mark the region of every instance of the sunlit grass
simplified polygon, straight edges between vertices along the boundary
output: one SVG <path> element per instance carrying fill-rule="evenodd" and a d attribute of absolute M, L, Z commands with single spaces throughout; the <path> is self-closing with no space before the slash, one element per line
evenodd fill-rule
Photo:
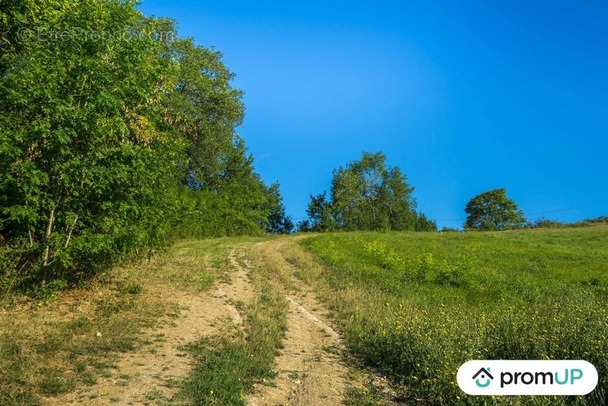
<path fill-rule="evenodd" d="M 455 377 L 458 367 L 469 359 L 585 359 L 595 365 L 600 375 L 600 383 L 594 393 L 581 399 L 563 398 L 548 399 L 520 398 L 517 403 L 559 404 L 566 402 L 597 404 L 605 399 L 608 389 L 608 343 L 605 337 L 608 330 L 608 227 L 599 226 L 590 228 L 492 233 L 353 233 L 320 235 L 303 241 L 303 245 L 321 261 L 321 267 L 304 254 L 299 256 L 300 275 L 318 289 L 335 312 L 337 320 L 343 327 L 349 347 L 370 364 L 379 367 L 401 385 L 410 398 L 438 404 L 469 403 L 513 403 L 515 398 L 494 399 L 467 397 L 457 388 Z"/>

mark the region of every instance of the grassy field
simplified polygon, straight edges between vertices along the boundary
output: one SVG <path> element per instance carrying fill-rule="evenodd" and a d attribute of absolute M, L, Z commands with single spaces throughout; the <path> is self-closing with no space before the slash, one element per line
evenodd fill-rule
<path fill-rule="evenodd" d="M 224 238 L 203 240 L 186 240 L 176 243 L 166 253 L 150 260 L 110 269 L 82 288 L 55 292 L 44 299 L 5 294 L 0 309 L 0 405 L 37 405 L 51 399 L 96 385 L 102 378 L 115 380 L 118 385 L 129 386 L 130 376 L 120 373 L 118 364 L 123 355 L 151 351 L 159 329 L 170 328 L 182 315 L 182 310 L 175 302 L 176 298 L 185 295 L 209 298 L 209 290 L 220 283 L 231 284 L 237 260 L 238 267 L 247 269 L 253 296 L 250 303 L 234 302 L 243 318 L 242 329 L 218 320 L 218 332 L 189 343 L 180 349 L 193 355 L 192 371 L 182 380 L 166 382 L 167 387 L 176 387 L 177 393 L 168 399 L 159 389 L 146 394 L 147 404 L 189 404 L 242 405 L 254 382 L 274 378 L 273 362 L 284 335 L 287 305 L 276 284 L 281 277 L 281 269 L 266 258 L 264 249 L 251 253 L 250 246 L 263 238 Z M 125 401 L 110 390 L 101 396 L 88 398 L 87 403 L 109 402 L 120 403 Z"/>
<path fill-rule="evenodd" d="M 320 235 L 303 240 L 301 244 L 313 255 L 294 254 L 292 260 L 300 269 L 299 275 L 314 286 L 333 311 L 345 334 L 348 347 L 368 364 L 379 368 L 401 386 L 401 395 L 406 401 L 439 404 L 604 404 L 608 397 L 608 226 L 597 226 L 588 228 L 481 233 L 349 233 Z M 593 393 L 585 397 L 538 398 L 477 398 L 464 395 L 456 385 L 455 374 L 461 364 L 472 359 L 584 359 L 596 365 L 601 381 Z"/>

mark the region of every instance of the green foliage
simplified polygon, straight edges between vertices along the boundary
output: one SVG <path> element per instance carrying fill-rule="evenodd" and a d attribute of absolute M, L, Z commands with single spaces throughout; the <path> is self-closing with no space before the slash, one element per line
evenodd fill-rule
<path fill-rule="evenodd" d="M 543 218 L 537 220 L 533 223 L 533 227 L 536 228 L 558 228 L 566 226 L 566 225 L 557 221 Z"/>
<path fill-rule="evenodd" d="M 55 277 L 77 278 L 74 272 L 90 272 L 140 247 L 155 248 L 161 244 L 165 218 L 172 205 L 170 193 L 159 193 L 160 189 L 169 192 L 178 172 L 176 143 L 152 125 L 162 92 L 163 76 L 169 61 L 158 56 L 168 44 L 145 35 L 134 37 L 127 41 L 112 37 L 97 41 L 86 35 L 74 36 L 67 41 L 21 36 L 3 53 L 0 87 L 0 191 L 0 229 L 12 246 L 25 247 L 39 256 L 30 275 L 45 280 Z M 76 2 L 48 1 L 48 8 L 38 7 L 35 2 L 24 1 L 24 14 L 15 18 L 15 29 L 26 29 L 36 33 L 73 32 L 75 27 L 98 32 L 125 32 L 129 30 L 172 30 L 171 24 L 161 20 L 144 18 L 130 3 L 81 0 Z M 34 276 L 36 267 L 41 272 Z"/>
<path fill-rule="evenodd" d="M 309 217 L 309 221 L 301 224 L 300 231 L 332 231 L 336 229 L 336 222 L 332 214 L 332 204 L 326 200 L 326 193 L 324 192 L 316 196 L 310 196 L 311 201 L 309 203 L 307 209 L 307 213 Z"/>
<path fill-rule="evenodd" d="M 259 233 L 269 225 L 269 214 L 285 228 L 290 224 L 281 215 L 278 187 L 267 188 L 253 169 L 253 161 L 234 129 L 243 120 L 242 92 L 230 85 L 234 75 L 222 64 L 220 52 L 195 45 L 192 39 L 178 38 L 171 20 L 145 17 L 132 1 L 97 0 L 22 0 L 4 8 L 0 18 L 3 27 L 0 42 L 0 228 L 2 288 L 45 283 L 55 278 L 73 283 L 119 260 L 155 251 L 166 245 L 172 227 L 187 225 L 183 235 L 230 235 Z"/>
<path fill-rule="evenodd" d="M 416 220 L 414 230 L 416 231 L 429 232 L 433 232 L 437 231 L 437 226 L 435 221 L 429 219 L 422 213 L 418 213 L 416 217 Z"/>
<path fill-rule="evenodd" d="M 442 226 L 441 232 L 458 232 L 461 230 L 457 230 L 459 229 L 444 226 L 443 228 Z"/>
<path fill-rule="evenodd" d="M 411 195 L 413 188 L 408 185 L 405 174 L 397 167 L 386 167 L 386 156 L 380 152 L 373 154 L 364 151 L 361 160 L 349 163 L 345 169 L 341 167 L 334 171 L 331 186 L 331 200 L 327 201 L 325 193 L 311 197 L 307 212 L 309 217 L 308 223 L 302 223 L 301 231 L 305 231 L 309 228 L 314 231 L 351 230 L 403 230 L 436 231 L 436 224 L 425 216 L 415 212 L 416 205 Z"/>
<path fill-rule="evenodd" d="M 234 178 L 234 170 L 243 170 L 243 165 L 237 168 L 233 165 L 236 153 L 236 159 L 248 160 L 242 139 L 235 135 L 234 128 L 242 123 L 244 112 L 242 101 L 242 91 L 233 88 L 230 83 L 234 76 L 224 65 L 221 60 L 221 53 L 214 50 L 196 46 L 191 39 L 179 39 L 173 43 L 168 56 L 174 61 L 171 85 L 175 88 L 162 101 L 164 123 L 174 135 L 185 139 L 188 160 L 184 162 L 185 174 L 190 185 L 212 190 L 222 187 L 226 176 Z"/>
<path fill-rule="evenodd" d="M 572 223 L 562 223 L 555 220 L 546 219 L 542 218 L 534 222 L 532 225 L 533 228 L 555 228 L 578 227 L 582 227 L 595 226 L 593 225 L 608 223 L 608 216 L 601 216 L 601 217 L 583 220 Z"/>
<path fill-rule="evenodd" d="M 266 188 L 266 195 L 268 196 L 269 206 L 268 223 L 265 230 L 270 233 L 287 234 L 291 233 L 295 227 L 290 217 L 285 214 L 285 209 L 279 189 L 280 187 L 279 183 L 275 183 Z"/>
<path fill-rule="evenodd" d="M 312 231 L 311 223 L 309 219 L 305 219 L 300 221 L 296 224 L 296 231 L 301 233 L 304 232 L 308 232 Z"/>
<path fill-rule="evenodd" d="M 527 224 L 523 213 L 517 206 L 513 200 L 507 198 L 505 189 L 501 188 L 482 193 L 469 201 L 464 209 L 467 217 L 463 227 L 468 230 L 481 230 L 485 231 L 514 229 L 523 227 Z"/>
<path fill-rule="evenodd" d="M 324 235 L 303 240 L 302 244 L 310 250 L 324 263 L 327 270 L 308 276 L 305 269 L 301 275 L 322 290 L 344 331 L 348 346 L 370 364 L 378 367 L 404 386 L 409 398 L 431 404 L 510 404 L 508 399 L 467 397 L 455 383 L 455 372 L 462 363 L 471 359 L 586 359 L 599 369 L 600 381 L 596 390 L 587 396 L 575 399 L 539 397 L 513 399 L 518 404 L 601 404 L 608 392 L 608 344 L 604 338 L 608 320 L 607 279 L 604 265 L 608 259 L 608 236 L 605 225 L 592 228 L 580 228 L 489 233 L 418 234 L 410 233 L 359 233 Z"/>
<path fill-rule="evenodd" d="M 235 143 L 225 159 L 222 182 L 217 182 L 213 188 L 191 181 L 184 188 L 180 196 L 180 211 L 173 225 L 173 235 L 179 238 L 214 237 L 245 235 L 260 235 L 265 229 L 270 232 L 290 232 L 290 219 L 284 214 L 278 183 L 267 187 L 253 170 L 253 158 L 248 156 L 244 143 L 240 138 L 236 138 Z"/>
<path fill-rule="evenodd" d="M 398 230 L 413 229 L 416 217 L 414 212 L 415 204 L 411 197 L 412 188 L 407 184 L 405 175 L 400 172 L 399 168 L 386 167 L 386 158 L 384 154 L 380 153 L 373 154 L 364 152 L 360 161 L 351 162 L 345 169 L 340 168 L 333 173 L 331 194 L 332 200 L 332 209 L 338 228 L 346 230 L 371 230 L 388 229 Z"/>

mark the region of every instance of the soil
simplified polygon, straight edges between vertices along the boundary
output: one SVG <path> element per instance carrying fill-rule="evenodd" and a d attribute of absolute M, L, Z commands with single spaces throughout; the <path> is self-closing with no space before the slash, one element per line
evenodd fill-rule
<path fill-rule="evenodd" d="M 253 261 L 246 257 L 245 251 L 234 248 L 227 257 L 231 269 L 226 280 L 218 283 L 208 291 L 198 294 L 158 286 L 159 291 L 150 293 L 161 295 L 180 308 L 179 317 L 163 320 L 156 328 L 145 330 L 143 342 L 150 342 L 131 353 L 123 354 L 107 377 L 99 378 L 97 383 L 60 397 L 43 399 L 41 404 L 52 405 L 81 404 L 94 405 L 141 405 L 166 404 L 178 391 L 176 383 L 181 381 L 189 374 L 193 360 L 184 348 L 186 344 L 194 342 L 206 335 L 221 334 L 227 326 L 240 328 L 243 322 L 237 303 L 246 305 L 254 299 L 256 292 L 248 276 Z M 326 319 L 323 307 L 308 287 L 294 279 L 295 288 L 289 291 L 280 288 L 285 294 L 289 307 L 287 331 L 281 351 L 275 360 L 276 379 L 256 384 L 253 393 L 247 397 L 247 403 L 254 406 L 271 405 L 336 405 L 342 402 L 348 369 L 343 362 L 344 347 L 339 334 L 332 328 Z M 281 244 L 276 240 L 264 244 Z"/>

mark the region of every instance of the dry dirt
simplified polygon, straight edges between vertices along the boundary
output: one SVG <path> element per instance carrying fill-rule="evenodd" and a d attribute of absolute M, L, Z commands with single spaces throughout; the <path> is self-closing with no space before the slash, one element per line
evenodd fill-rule
<path fill-rule="evenodd" d="M 344 348 L 340 336 L 329 324 L 325 317 L 325 311 L 309 287 L 293 277 L 293 268 L 281 253 L 288 243 L 280 241 L 272 241 L 259 245 L 268 245 L 261 252 L 274 257 L 266 262 L 272 262 L 282 270 L 283 275 L 291 289 L 281 288 L 285 293 L 289 306 L 286 335 L 280 355 L 275 360 L 276 379 L 268 385 L 257 384 L 252 395 L 247 400 L 251 406 L 274 405 L 338 405 L 342 403 L 348 369 L 344 364 L 342 355 Z"/>
<path fill-rule="evenodd" d="M 184 345 L 195 341 L 206 335 L 221 334 L 227 325 L 239 327 L 244 322 L 235 303 L 250 303 L 256 295 L 248 274 L 252 266 L 251 259 L 245 257 L 245 251 L 233 249 L 227 257 L 232 269 L 228 272 L 230 281 L 222 281 L 205 293 L 188 293 L 175 289 L 171 292 L 166 285 L 155 292 L 180 307 L 179 317 L 162 321 L 157 328 L 145 330 L 146 340 L 151 343 L 121 357 L 109 377 L 99 379 L 95 385 L 83 388 L 61 397 L 43 400 L 42 404 L 51 405 L 82 404 L 93 405 L 150 405 L 169 400 L 178 390 L 175 383 L 184 379 L 190 371 L 192 360 L 190 355 L 182 349 Z M 257 384 L 246 402 L 252 405 L 339 405 L 342 401 L 348 369 L 343 363 L 341 354 L 344 348 L 339 335 L 326 321 L 322 307 L 308 287 L 294 279 L 291 272 L 285 273 L 297 289 L 288 290 L 278 284 L 277 288 L 284 292 L 289 305 L 287 332 L 280 354 L 275 361 L 276 378 L 271 382 Z M 280 254 L 281 242 L 269 241 L 266 249 Z"/>
<path fill-rule="evenodd" d="M 136 352 L 126 354 L 118 360 L 110 377 L 100 378 L 95 385 L 73 392 L 61 397 L 44 399 L 42 403 L 48 405 L 84 404 L 91 405 L 139 405 L 156 404 L 155 399 L 170 399 L 178 390 L 171 382 L 178 382 L 188 375 L 191 367 L 191 356 L 183 349 L 183 345 L 196 341 L 204 336 L 218 334 L 228 322 L 239 327 L 243 322 L 240 314 L 233 304 L 237 301 L 248 302 L 255 294 L 247 276 L 249 269 L 238 262 L 234 249 L 228 257 L 233 269 L 230 273 L 231 282 L 220 283 L 209 291 L 201 294 L 197 294 L 176 290 L 171 291 L 167 286 L 151 287 L 158 291 L 150 293 L 160 295 L 179 307 L 180 311 L 178 318 L 163 320 L 157 328 L 145 331 L 146 340 L 153 343 L 144 346 Z"/>
<path fill-rule="evenodd" d="M 248 403 L 253 406 L 270 405 L 336 405 L 341 404 L 347 369 L 343 364 L 340 356 L 341 344 L 338 334 L 329 326 L 308 310 L 292 297 L 287 297 L 290 306 L 288 318 L 288 329 L 281 354 L 277 357 L 275 368 L 277 376 L 272 384 L 277 386 L 257 384 L 253 395 L 248 398 Z"/>

